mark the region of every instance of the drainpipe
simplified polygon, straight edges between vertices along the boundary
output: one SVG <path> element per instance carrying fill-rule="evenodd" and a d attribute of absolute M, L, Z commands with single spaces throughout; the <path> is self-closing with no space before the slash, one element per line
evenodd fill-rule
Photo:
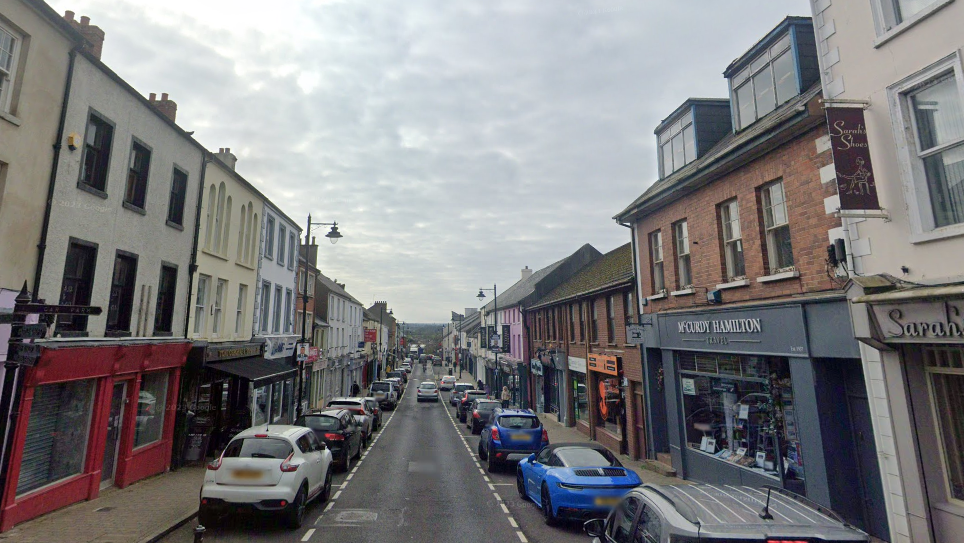
<path fill-rule="evenodd" d="M 67 111 L 77 50 L 72 48 L 68 55 L 68 66 L 56 138 L 53 147 L 54 151 L 48 185 L 47 196 L 40 240 L 38 244 L 38 254 L 33 285 L 32 301 L 37 303 L 41 277 L 45 255 L 46 243 L 57 175 L 58 166 L 64 131 Z"/>
<path fill-rule="evenodd" d="M 197 254 L 198 250 L 200 221 L 202 206 L 202 200 L 206 171 L 206 166 L 211 162 L 209 158 L 209 154 L 206 150 L 202 152 L 202 157 L 196 207 L 196 211 L 191 258 L 188 271 L 189 271 L 185 314 L 184 337 L 189 339 L 189 335 L 191 298 L 193 286 L 193 277 L 197 270 Z"/>

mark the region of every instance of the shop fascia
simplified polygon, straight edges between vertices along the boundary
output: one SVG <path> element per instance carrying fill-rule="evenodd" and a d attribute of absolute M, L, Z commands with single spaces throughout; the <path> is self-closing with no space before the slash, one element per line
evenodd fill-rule
<path fill-rule="evenodd" d="M 716 334 L 737 333 L 762 333 L 762 319 L 756 318 L 747 318 L 745 319 L 703 320 L 697 320 L 679 321 L 677 324 L 679 334 L 707 334 L 712 333 Z"/>
<path fill-rule="evenodd" d="M 933 301 L 873 304 L 872 308 L 879 334 L 885 342 L 952 342 L 959 343 L 964 336 L 964 301 L 954 300 Z"/>

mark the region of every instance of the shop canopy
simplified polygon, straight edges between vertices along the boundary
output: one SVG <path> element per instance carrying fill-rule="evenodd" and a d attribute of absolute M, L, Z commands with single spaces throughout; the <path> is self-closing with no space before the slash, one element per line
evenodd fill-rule
<path fill-rule="evenodd" d="M 252 382 L 256 388 L 280 381 L 295 377 L 298 369 L 282 361 L 266 359 L 258 357 L 253 357 L 212 364 L 208 364 L 207 368 L 241 378 Z"/>

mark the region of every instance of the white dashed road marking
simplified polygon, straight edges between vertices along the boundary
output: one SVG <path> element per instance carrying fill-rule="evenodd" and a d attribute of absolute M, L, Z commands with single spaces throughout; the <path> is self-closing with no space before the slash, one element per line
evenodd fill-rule
<path fill-rule="evenodd" d="M 309 541 L 309 540 L 315 531 L 315 529 L 313 528 L 308 530 L 302 538 L 301 541 L 304 542 Z"/>

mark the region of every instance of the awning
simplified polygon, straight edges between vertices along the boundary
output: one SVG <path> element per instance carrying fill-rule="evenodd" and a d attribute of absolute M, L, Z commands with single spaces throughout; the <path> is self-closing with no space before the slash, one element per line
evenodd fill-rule
<path fill-rule="evenodd" d="M 250 381 L 257 387 L 295 377 L 298 369 L 282 361 L 265 359 L 258 357 L 252 357 L 213 364 L 207 364 L 207 368 L 241 378 Z"/>
<path fill-rule="evenodd" d="M 951 285 L 917 287 L 913 288 L 898 289 L 880 293 L 863 295 L 852 299 L 856 303 L 895 303 L 933 299 L 951 298 L 964 296 L 964 285 L 958 284 Z"/>

